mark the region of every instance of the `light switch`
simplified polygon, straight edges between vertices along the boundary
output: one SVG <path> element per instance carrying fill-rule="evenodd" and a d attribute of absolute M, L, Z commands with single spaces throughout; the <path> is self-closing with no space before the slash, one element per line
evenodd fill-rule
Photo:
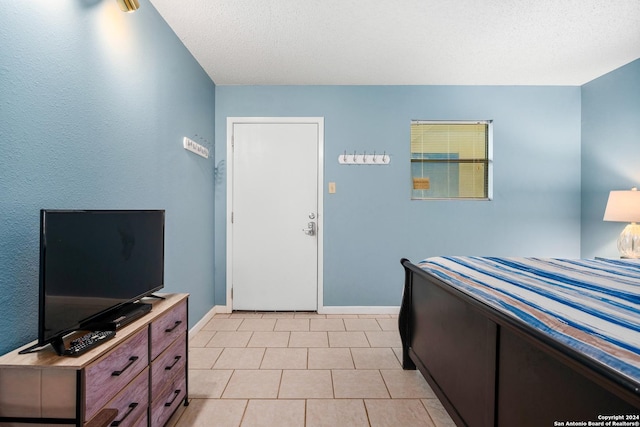
<path fill-rule="evenodd" d="M 334 182 L 329 182 L 328 185 L 328 190 L 330 194 L 332 194 L 336 193 L 336 183 Z"/>

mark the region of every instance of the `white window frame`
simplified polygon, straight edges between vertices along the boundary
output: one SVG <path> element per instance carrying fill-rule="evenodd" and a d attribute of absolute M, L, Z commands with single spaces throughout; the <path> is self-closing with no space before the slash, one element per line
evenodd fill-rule
<path fill-rule="evenodd" d="M 493 200 L 493 120 L 411 120 L 411 125 L 418 124 L 487 124 L 487 197 L 415 197 L 411 196 L 411 200 L 422 201 L 448 200 L 467 201 L 489 201 Z M 412 179 L 414 178 L 410 168 L 409 172 Z M 411 146 L 410 148 L 410 163 L 411 161 Z"/>

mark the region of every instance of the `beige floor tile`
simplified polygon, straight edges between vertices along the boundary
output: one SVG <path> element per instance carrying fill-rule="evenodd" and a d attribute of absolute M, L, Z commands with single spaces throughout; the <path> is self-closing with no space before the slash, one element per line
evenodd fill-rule
<path fill-rule="evenodd" d="M 260 368 L 263 369 L 307 369 L 307 360 L 308 356 L 306 348 L 266 348 L 266 349 Z"/>
<path fill-rule="evenodd" d="M 289 347 L 328 347 L 328 339 L 327 332 L 295 332 L 295 331 L 291 333 L 289 344 Z"/>
<path fill-rule="evenodd" d="M 398 320 L 397 318 L 382 319 L 378 318 L 380 319 L 376 319 L 380 327 L 383 331 L 399 331 L 399 327 Z"/>
<path fill-rule="evenodd" d="M 283 370 L 282 375 L 278 398 L 283 399 L 333 398 L 333 390 L 331 372 L 330 370 Z"/>
<path fill-rule="evenodd" d="M 182 413 L 174 427 L 209 427 L 213 425 L 217 427 L 239 427 L 248 401 L 246 400 L 230 400 L 208 399 L 192 399 L 189 404 Z"/>
<path fill-rule="evenodd" d="M 233 331 L 237 330 L 240 325 L 243 321 L 243 319 L 239 319 L 219 318 L 215 317 L 203 326 L 202 330 L 227 331 Z"/>
<path fill-rule="evenodd" d="M 270 331 L 268 332 L 254 332 L 247 346 L 248 347 L 287 347 L 289 343 L 290 332 L 274 332 Z"/>
<path fill-rule="evenodd" d="M 231 314 L 230 313 L 230 318 L 243 318 L 241 319 L 250 318 L 259 319 L 263 317 L 263 313 L 261 312 L 242 311 L 238 311 Z"/>
<path fill-rule="evenodd" d="M 353 398 L 357 399 L 372 398 L 390 398 L 387 389 L 380 373 L 378 370 L 333 370 L 332 374 L 335 398 Z"/>
<path fill-rule="evenodd" d="M 422 399 L 422 403 L 423 403 L 432 419 L 437 427 L 455 427 L 455 424 L 438 399 Z"/>
<path fill-rule="evenodd" d="M 397 315 L 323 315 L 312 312 L 235 312 L 228 314 L 216 314 L 189 342 L 189 392 L 191 404 L 180 409 L 170 420 L 169 427 L 216 426 L 304 426 L 311 427 L 334 426 L 413 426 L 454 427 L 454 424 L 418 370 L 406 371 L 401 369 L 402 350 L 398 330 Z"/>
<path fill-rule="evenodd" d="M 238 331 L 273 331 L 276 319 L 255 319 L 250 318 L 242 320 L 242 324 L 238 327 Z"/>
<path fill-rule="evenodd" d="M 221 398 L 250 399 L 273 399 L 277 398 L 282 372 L 281 370 L 235 370 L 232 375 Z"/>
<path fill-rule="evenodd" d="M 206 331 L 202 330 L 189 339 L 189 347 L 205 347 L 212 338 L 216 333 L 216 331 Z"/>
<path fill-rule="evenodd" d="M 389 348 L 352 348 L 351 350 L 356 369 L 401 369 L 401 366 L 393 351 Z"/>
<path fill-rule="evenodd" d="M 263 314 L 263 318 L 265 319 L 272 318 L 281 319 L 294 318 L 294 312 L 267 312 Z"/>
<path fill-rule="evenodd" d="M 381 331 L 380 325 L 378 323 L 375 319 L 364 319 L 358 318 L 360 319 L 344 319 L 344 323 L 347 331 Z"/>
<path fill-rule="evenodd" d="M 189 358 L 188 362 L 191 369 L 211 369 L 221 353 L 223 349 L 221 348 L 189 348 Z"/>
<path fill-rule="evenodd" d="M 294 318 L 310 318 L 308 319 L 317 318 L 326 318 L 326 315 L 320 314 L 316 312 L 295 312 L 294 314 Z"/>
<path fill-rule="evenodd" d="M 304 426 L 305 418 L 305 400 L 250 400 L 247 407 L 241 427 L 297 427 Z"/>
<path fill-rule="evenodd" d="M 343 319 L 310 319 L 310 331 L 345 331 L 345 328 Z"/>
<path fill-rule="evenodd" d="M 246 347 L 253 333 L 249 331 L 218 331 L 211 340 L 207 343 L 207 347 Z"/>
<path fill-rule="evenodd" d="M 264 348 L 225 348 L 212 368 L 217 369 L 259 369 L 265 350 Z"/>
<path fill-rule="evenodd" d="M 350 349 L 348 348 L 309 348 L 308 361 L 308 369 L 354 369 L 354 365 Z"/>
<path fill-rule="evenodd" d="M 309 327 L 310 319 L 301 319 L 288 318 L 284 319 L 277 319 L 274 329 L 276 331 L 310 331 Z"/>
<path fill-rule="evenodd" d="M 328 332 L 329 344 L 330 347 L 370 347 L 369 341 L 368 341 L 364 332 L 360 331 L 354 331 L 352 332 Z"/>
<path fill-rule="evenodd" d="M 399 362 L 400 366 L 402 366 L 402 349 L 401 347 L 395 348 L 397 347 L 392 348 L 392 349 L 396 357 Z"/>
<path fill-rule="evenodd" d="M 363 400 L 357 399 L 326 399 L 318 400 L 312 399 L 307 401 L 306 422 L 306 427 L 368 427 L 369 424 Z"/>
<path fill-rule="evenodd" d="M 233 372 L 232 370 L 199 370 L 189 369 L 188 375 L 189 395 L 190 398 L 219 398 L 224 390 Z"/>
<path fill-rule="evenodd" d="M 390 370 L 380 370 L 389 392 L 392 398 L 408 398 L 412 399 L 431 398 L 436 398 L 435 394 L 429 386 L 424 378 L 418 370 L 401 370 L 394 369 Z"/>
<path fill-rule="evenodd" d="M 369 342 L 371 347 L 401 347 L 401 343 L 400 336 L 398 331 L 367 331 L 365 333 Z"/>
<path fill-rule="evenodd" d="M 434 423 L 419 399 L 389 399 L 385 400 L 375 399 L 366 399 L 365 403 L 369 418 L 371 427 L 395 427 L 399 426 L 426 427 L 434 427 Z"/>

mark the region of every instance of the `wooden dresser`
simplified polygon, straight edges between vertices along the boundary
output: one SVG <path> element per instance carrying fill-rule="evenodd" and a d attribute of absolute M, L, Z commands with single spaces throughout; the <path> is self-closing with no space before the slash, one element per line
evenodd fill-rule
<path fill-rule="evenodd" d="M 187 364 L 188 360 L 187 335 L 188 294 L 164 294 L 165 299 L 148 298 L 144 301 L 154 305 L 151 312 L 119 330 L 114 338 L 77 357 L 61 357 L 49 346 L 36 353 L 19 355 L 21 348 L 0 357 L 0 426 L 25 425 L 36 422 L 39 426 L 64 424 L 82 426 L 108 425 L 122 427 L 163 426 L 181 403 L 187 404 Z"/>

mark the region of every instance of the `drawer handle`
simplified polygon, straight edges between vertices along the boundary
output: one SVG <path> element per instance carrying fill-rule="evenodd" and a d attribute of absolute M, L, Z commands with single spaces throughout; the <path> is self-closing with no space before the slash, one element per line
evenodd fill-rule
<path fill-rule="evenodd" d="M 170 407 L 175 401 L 181 392 L 181 390 L 179 389 L 174 391 L 174 395 L 172 399 L 164 404 L 165 407 Z"/>
<path fill-rule="evenodd" d="M 125 372 L 131 365 L 139 359 L 139 357 L 137 356 L 134 356 L 130 357 L 128 362 L 121 370 L 112 372 L 112 376 L 118 376 Z"/>
<path fill-rule="evenodd" d="M 177 321 L 176 321 L 173 327 L 166 329 L 165 330 L 166 333 L 169 333 L 176 329 L 176 328 L 183 322 L 179 320 Z"/>
<path fill-rule="evenodd" d="M 112 427 L 116 427 L 120 425 L 133 411 L 138 405 L 138 404 L 139 403 L 136 402 L 129 404 L 127 412 L 124 415 L 120 420 L 113 421 L 110 425 Z"/>
<path fill-rule="evenodd" d="M 174 362 L 170 365 L 165 367 L 165 370 L 171 370 L 178 362 L 181 358 L 181 356 L 177 356 L 174 358 Z"/>

